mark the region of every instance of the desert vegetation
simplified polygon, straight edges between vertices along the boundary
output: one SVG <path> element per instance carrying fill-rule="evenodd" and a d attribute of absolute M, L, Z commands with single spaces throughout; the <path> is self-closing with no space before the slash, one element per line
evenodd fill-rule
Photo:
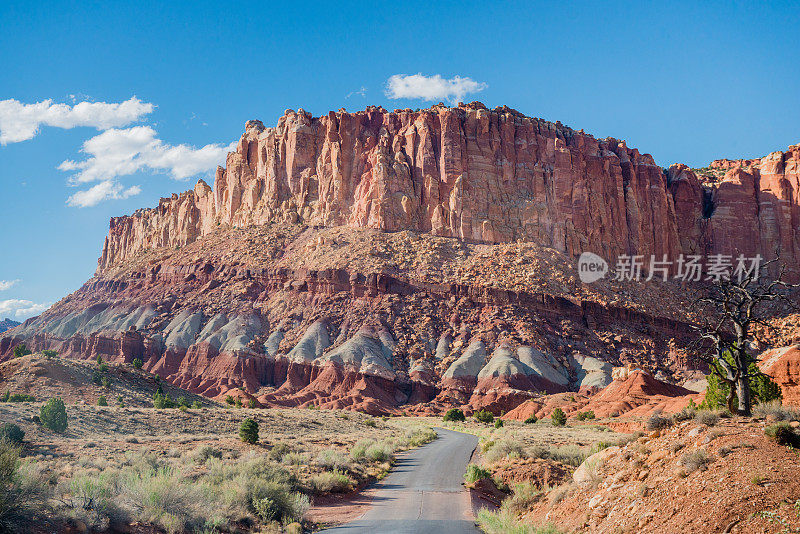
<path fill-rule="evenodd" d="M 3 420 L 17 422 L 0 426 L 0 475 L 6 495 L 0 504 L 0 530 L 24 532 L 24 526 L 34 517 L 55 529 L 71 528 L 105 530 L 132 523 L 148 524 L 163 532 L 219 532 L 299 529 L 303 514 L 318 495 L 351 491 L 387 474 L 397 452 L 435 440 L 435 431 L 418 423 L 329 410 L 262 410 L 188 407 L 185 411 L 67 404 L 56 398 L 44 403 L 7 404 L 0 411 Z"/>

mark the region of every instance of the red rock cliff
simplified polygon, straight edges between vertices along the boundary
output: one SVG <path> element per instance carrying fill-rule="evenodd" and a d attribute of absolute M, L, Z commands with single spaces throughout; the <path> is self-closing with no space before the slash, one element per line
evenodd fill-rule
<path fill-rule="evenodd" d="M 522 240 L 536 242 L 572 254 L 591 250 L 613 261 L 619 254 L 668 255 L 706 253 L 781 255 L 791 266 L 800 263 L 800 204 L 798 200 L 800 145 L 758 160 L 730 163 L 724 181 L 711 187 L 702 185 L 693 171 L 678 164 L 665 173 L 650 156 L 611 138 L 600 140 L 557 123 L 526 117 L 507 107 L 488 110 L 478 102 L 453 108 L 437 106 L 427 110 L 386 110 L 374 107 L 351 114 L 340 110 L 314 119 L 308 112 L 287 110 L 275 128 L 265 128 L 260 121 L 249 121 L 235 152 L 229 154 L 225 169 L 218 168 L 213 189 L 200 180 L 194 190 L 162 200 L 156 208 L 113 219 L 99 263 L 99 272 L 143 249 L 187 244 L 223 225 L 241 226 L 279 220 L 326 226 L 345 225 L 376 228 L 390 231 L 407 229 L 492 243 Z"/>

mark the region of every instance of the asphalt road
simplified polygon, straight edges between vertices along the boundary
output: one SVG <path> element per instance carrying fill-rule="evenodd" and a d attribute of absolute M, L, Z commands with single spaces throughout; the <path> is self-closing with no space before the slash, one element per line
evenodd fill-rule
<path fill-rule="evenodd" d="M 431 443 L 399 455 L 393 471 L 375 486 L 375 495 L 367 512 L 361 517 L 349 523 L 321 532 L 335 534 L 421 533 L 446 534 L 479 533 L 471 517 L 470 495 L 462 485 L 464 472 L 478 441 L 475 436 L 443 429 L 436 429 L 439 437 Z"/>

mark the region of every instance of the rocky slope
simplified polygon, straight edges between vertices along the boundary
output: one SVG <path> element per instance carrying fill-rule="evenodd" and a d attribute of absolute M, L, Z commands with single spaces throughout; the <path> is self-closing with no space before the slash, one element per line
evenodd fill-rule
<path fill-rule="evenodd" d="M 7 357 L 21 340 L 35 350 L 51 348 L 66 356 L 128 362 L 136 358 L 173 384 L 210 397 L 221 397 L 236 389 L 266 405 L 344 407 L 372 412 L 438 411 L 454 405 L 507 411 L 546 392 L 595 391 L 611 383 L 613 366 L 641 368 L 662 379 L 679 382 L 696 374 L 683 348 L 690 335 L 692 288 L 676 281 L 640 283 L 606 279 L 590 285 L 578 282 L 574 261 L 577 253 L 590 250 L 608 258 L 629 253 L 673 257 L 681 253 L 763 254 L 779 243 L 783 260 L 798 266 L 798 149 L 777 153 L 747 167 L 733 166 L 718 185 L 702 183 L 693 170 L 679 164 L 664 172 L 650 158 L 614 139 L 599 140 L 556 123 L 528 118 L 506 107 L 489 110 L 477 103 L 419 111 L 372 108 L 353 114 L 342 111 L 318 118 L 289 110 L 273 129 L 253 120 L 211 188 L 201 180 L 193 190 L 161 201 L 158 207 L 113 219 L 95 277 L 74 293 L 0 340 L 0 355 Z"/>
<path fill-rule="evenodd" d="M 8 318 L 0 320 L 0 333 L 5 332 L 21 324 L 20 322 L 14 321 Z"/>

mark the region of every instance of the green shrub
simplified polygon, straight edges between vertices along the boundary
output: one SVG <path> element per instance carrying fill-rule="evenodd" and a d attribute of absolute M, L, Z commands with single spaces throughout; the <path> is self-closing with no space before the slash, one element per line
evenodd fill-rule
<path fill-rule="evenodd" d="M 749 381 L 750 394 L 753 402 L 764 403 L 781 399 L 782 395 L 780 387 L 766 375 L 762 374 L 755 363 L 751 363 L 748 367 L 748 373 L 753 376 Z M 708 383 L 704 400 L 699 407 L 707 409 L 727 408 L 727 397 L 730 391 L 730 386 L 719 378 L 716 373 L 713 372 L 706 377 Z M 733 357 L 727 352 L 725 358 L 733 365 Z M 738 399 L 734 392 L 734 405 L 738 404 Z M 725 370 L 720 369 L 723 375 Z M 720 364 L 714 363 L 718 368 Z"/>
<path fill-rule="evenodd" d="M 99 363 L 98 366 L 98 371 L 101 373 L 106 373 L 109 371 L 109 367 L 108 364 L 104 363 Z"/>
<path fill-rule="evenodd" d="M 566 424 L 567 418 L 563 411 L 560 407 L 556 407 L 551 414 L 551 422 L 553 426 L 563 426 Z"/>
<path fill-rule="evenodd" d="M 157 391 L 154 395 L 153 400 L 153 404 L 154 408 L 159 409 L 168 409 L 175 408 L 175 404 L 170 396 Z"/>
<path fill-rule="evenodd" d="M 537 528 L 522 522 L 515 513 L 509 510 L 502 509 L 497 511 L 493 511 L 485 508 L 480 510 L 477 520 L 482 532 L 489 534 L 560 534 L 560 532 L 554 525 L 550 524 Z"/>
<path fill-rule="evenodd" d="M 493 464 L 503 459 L 510 458 L 524 458 L 526 454 L 522 443 L 512 438 L 504 438 L 495 442 L 493 441 L 486 442 L 483 449 L 484 453 L 484 460 L 486 464 Z"/>
<path fill-rule="evenodd" d="M 765 427 L 765 435 L 780 445 L 793 447 L 794 448 L 800 448 L 800 437 L 788 423 L 784 422 L 781 422 Z"/>
<path fill-rule="evenodd" d="M 193 401 L 191 407 L 194 409 L 198 409 L 202 408 L 202 403 L 199 401 Z"/>
<path fill-rule="evenodd" d="M 235 406 L 238 408 L 242 408 L 243 405 L 242 400 L 239 396 L 235 400 Z"/>
<path fill-rule="evenodd" d="M 376 426 L 376 422 L 373 418 L 369 418 L 364 421 L 364 425 L 368 427 L 375 428 Z"/>
<path fill-rule="evenodd" d="M 107 400 L 105 396 L 100 396 L 97 402 L 98 406 L 108 406 L 108 404 Z"/>
<path fill-rule="evenodd" d="M 11 423 L 3 423 L 0 426 L 0 441 L 5 440 L 13 444 L 18 445 L 22 443 L 24 439 L 24 432 L 18 425 Z"/>
<path fill-rule="evenodd" d="M 103 364 L 103 360 L 101 355 L 98 354 L 96 361 L 97 365 L 100 366 Z"/>
<path fill-rule="evenodd" d="M 482 411 L 476 412 L 473 416 L 477 422 L 481 422 L 487 424 L 492 424 L 494 421 L 494 416 L 491 412 L 484 410 L 480 410 Z"/>
<path fill-rule="evenodd" d="M 182 395 L 177 398 L 176 402 L 178 407 L 188 407 L 188 402 L 185 396 Z"/>
<path fill-rule="evenodd" d="M 227 405 L 234 406 L 236 403 L 236 401 L 234 397 L 230 395 L 228 395 L 225 397 L 225 401 Z"/>
<path fill-rule="evenodd" d="M 111 381 L 109 377 L 107 376 L 103 376 L 101 379 L 101 385 L 106 388 L 110 387 Z"/>
<path fill-rule="evenodd" d="M 534 415 L 532 415 L 525 419 L 524 423 L 527 424 L 534 424 L 538 422 L 538 418 Z"/>
<path fill-rule="evenodd" d="M 209 445 L 204 445 L 197 448 L 195 452 L 195 461 L 202 464 L 206 463 L 211 458 L 221 459 L 223 455 L 221 450 L 218 449 Z"/>
<path fill-rule="evenodd" d="M 42 351 L 42 354 L 47 357 L 54 358 L 52 357 L 57 357 L 58 355 L 57 351 L 48 349 Z"/>
<path fill-rule="evenodd" d="M 35 398 L 31 395 L 27 394 L 17 393 L 12 394 L 8 393 L 6 398 L 4 395 L 6 402 L 35 402 Z"/>
<path fill-rule="evenodd" d="M 315 464 L 325 469 L 332 470 L 349 470 L 350 466 L 350 462 L 345 455 L 334 449 L 324 449 L 318 453 L 314 461 Z"/>
<path fill-rule="evenodd" d="M 268 457 L 272 460 L 281 462 L 285 456 L 291 452 L 291 447 L 284 443 L 277 443 L 269 450 Z"/>
<path fill-rule="evenodd" d="M 346 492 L 352 490 L 352 482 L 348 476 L 337 470 L 330 472 L 324 472 L 313 475 L 310 482 L 312 487 L 316 493 L 329 493 Z"/>
<path fill-rule="evenodd" d="M 258 407 L 258 404 L 256 400 L 254 399 L 249 399 L 248 403 L 248 407 L 252 409 L 254 409 Z"/>
<path fill-rule="evenodd" d="M 103 377 L 101 373 L 97 370 L 94 370 L 92 376 L 92 382 L 96 385 L 102 385 L 102 381 Z"/>
<path fill-rule="evenodd" d="M 462 410 L 457 408 L 451 408 L 444 414 L 443 421 L 447 422 L 449 421 L 462 422 L 466 419 L 464 414 Z"/>
<path fill-rule="evenodd" d="M 464 476 L 465 482 L 469 484 L 473 484 L 480 480 L 484 479 L 491 478 L 491 473 L 487 470 L 475 464 L 471 463 L 467 467 L 466 472 Z"/>
<path fill-rule="evenodd" d="M 1 396 L 0 397 L 0 402 L 9 402 L 10 398 L 10 394 L 11 395 L 9 390 L 5 390 L 7 391 Z"/>
<path fill-rule="evenodd" d="M 390 462 L 394 460 L 393 450 L 391 446 L 383 442 L 379 442 L 368 447 L 365 452 L 365 455 L 368 460 L 376 462 Z"/>
<path fill-rule="evenodd" d="M 25 344 L 19 344 L 14 348 L 13 353 L 13 358 L 17 358 L 32 354 L 31 353 L 31 351 L 27 348 Z"/>
<path fill-rule="evenodd" d="M 46 404 L 41 407 L 39 416 L 42 424 L 46 427 L 58 433 L 63 433 L 66 429 L 68 425 L 66 409 L 65 405 L 62 399 L 56 397 L 49 400 Z"/>
<path fill-rule="evenodd" d="M 21 464 L 19 460 L 20 447 L 9 441 L 0 439 L 0 532 L 30 532 L 33 525 L 39 523 L 43 518 L 38 516 L 45 510 L 47 488 L 41 480 L 35 467 L 31 464 Z"/>
<path fill-rule="evenodd" d="M 591 420 L 595 419 L 595 414 L 592 410 L 588 410 L 584 412 L 579 412 L 576 416 L 577 421 L 582 421 Z"/>
<path fill-rule="evenodd" d="M 134 369 L 142 369 L 143 365 L 143 361 L 141 359 L 137 358 L 136 358 L 131 362 Z"/>
<path fill-rule="evenodd" d="M 498 419 L 495 420 L 494 427 L 498 429 L 503 427 L 503 420 L 498 418 Z"/>
<path fill-rule="evenodd" d="M 258 431 L 258 424 L 252 418 L 247 418 L 242 422 L 239 430 L 239 434 L 240 438 L 243 442 L 252 444 L 257 443 L 259 438 Z"/>

